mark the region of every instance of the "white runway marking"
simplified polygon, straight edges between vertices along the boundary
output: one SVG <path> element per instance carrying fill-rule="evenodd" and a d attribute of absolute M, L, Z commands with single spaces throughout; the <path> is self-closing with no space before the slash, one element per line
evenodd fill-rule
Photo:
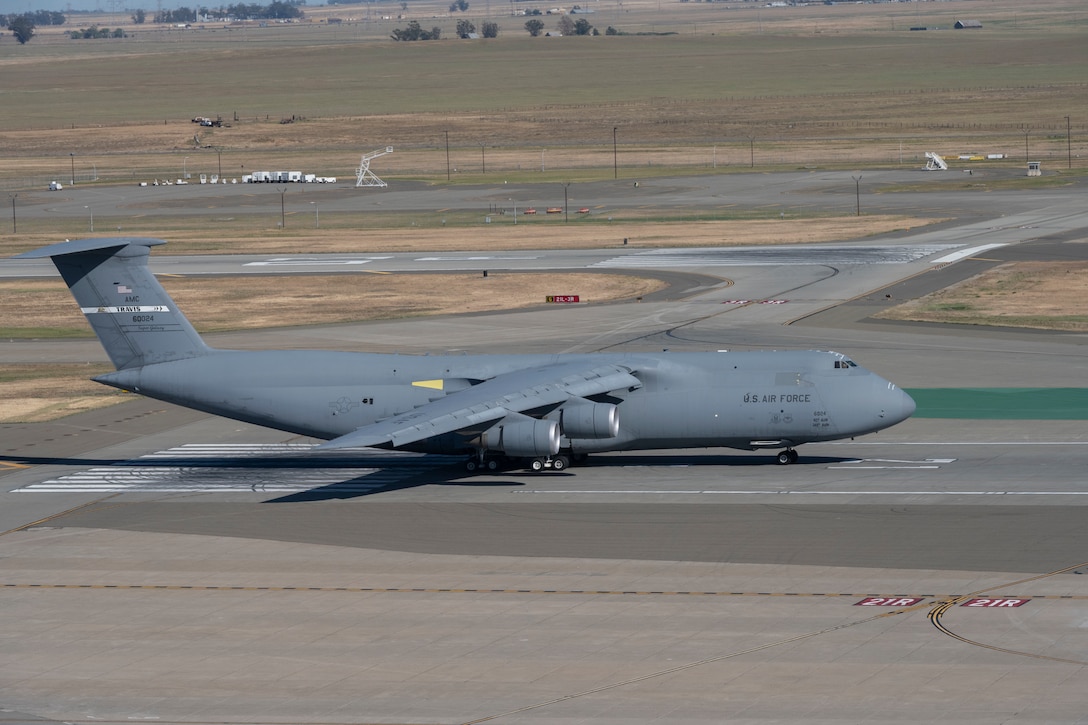
<path fill-rule="evenodd" d="M 415 475 L 447 464 L 453 458 L 375 449 L 360 449 L 310 455 L 309 444 L 188 444 L 113 465 L 96 467 L 18 488 L 16 492 L 46 493 L 181 492 L 232 492 L 295 493 L 336 485 L 336 493 L 364 493 L 376 491 Z"/>
<path fill-rule="evenodd" d="M 842 441 L 840 442 L 824 442 L 820 445 L 867 446 L 924 446 L 928 447 L 937 446 L 1067 446 L 1081 446 L 1088 445 L 1088 441 L 917 441 L 883 442 Z"/>
<path fill-rule="evenodd" d="M 814 496 L 1007 496 L 1088 496 L 1088 491 L 967 491 L 921 490 L 888 490 L 884 491 L 862 490 L 855 491 L 845 490 L 722 490 L 700 489 L 661 489 L 649 490 L 627 489 L 594 490 L 586 489 L 529 489 L 510 491 L 519 494 L 605 495 L 710 495 L 729 496 L 734 495 L 757 496 L 783 496 L 787 495 Z"/>
<path fill-rule="evenodd" d="M 955 262 L 965 258 L 997 248 L 1007 245 L 1004 243 L 991 243 L 957 251 L 953 253 L 931 261 L 931 264 L 937 265 Z"/>
<path fill-rule="evenodd" d="M 482 261 L 505 260 L 532 260 L 539 259 L 539 256 L 511 256 L 489 255 L 481 256 L 437 256 L 417 258 L 413 261 L 422 262 L 449 261 L 459 262 L 462 261 Z"/>
<path fill-rule="evenodd" d="M 743 266 L 824 265 L 838 267 L 851 265 L 904 264 L 917 261 L 931 255 L 960 248 L 960 244 L 933 244 L 929 245 L 849 246 L 787 245 L 764 247 L 702 248 L 681 250 L 661 249 L 614 257 L 590 266 L 628 268 L 651 267 L 660 268 L 723 266 Z"/>
<path fill-rule="evenodd" d="M 852 461 L 846 461 L 839 465 L 830 465 L 826 467 L 830 470 L 889 470 L 912 469 L 939 469 L 941 465 L 955 462 L 958 459 L 950 458 L 948 459 L 925 459 L 921 461 L 886 459 L 859 459 Z"/>
<path fill-rule="evenodd" d="M 264 261 L 248 262 L 242 266 L 331 266 L 360 265 L 367 264 L 373 261 L 389 260 L 390 256 L 375 256 L 356 259 L 324 259 L 290 258 L 275 258 Z"/>

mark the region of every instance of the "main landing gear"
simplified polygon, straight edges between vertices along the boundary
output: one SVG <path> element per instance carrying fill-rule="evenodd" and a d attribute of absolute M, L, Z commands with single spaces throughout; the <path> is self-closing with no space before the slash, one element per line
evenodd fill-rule
<path fill-rule="evenodd" d="M 486 472 L 495 472 L 503 469 L 518 468 L 526 468 L 534 472 L 539 472 L 547 470 L 556 471 L 563 471 L 570 467 L 573 462 L 584 462 L 587 457 L 583 454 L 577 455 L 560 454 L 548 457 L 540 457 L 528 459 L 522 458 L 509 458 L 504 456 L 494 457 L 482 457 L 478 454 L 474 454 L 465 463 L 465 471 L 470 474 Z"/>
<path fill-rule="evenodd" d="M 493 472 L 499 470 L 500 466 L 500 460 L 495 458 L 490 458 L 482 459 L 475 456 L 467 460 L 465 464 L 465 468 L 466 472 L 472 474 L 485 471 Z"/>
<path fill-rule="evenodd" d="M 539 472 L 548 469 L 556 471 L 560 471 L 564 470 L 570 466 L 570 459 L 565 455 L 560 454 L 549 458 L 540 457 L 532 459 L 529 463 L 530 471 Z"/>
<path fill-rule="evenodd" d="M 799 456 L 796 450 L 792 448 L 787 449 L 782 451 L 777 456 L 777 462 L 782 465 L 787 465 L 797 463 Z"/>

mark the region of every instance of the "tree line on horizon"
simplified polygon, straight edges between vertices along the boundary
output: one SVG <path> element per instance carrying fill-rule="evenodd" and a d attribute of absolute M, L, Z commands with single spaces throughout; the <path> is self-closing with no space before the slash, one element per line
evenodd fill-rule
<path fill-rule="evenodd" d="M 303 18 L 304 14 L 298 7 L 306 4 L 306 0 L 274 0 L 268 6 L 241 3 L 213 9 L 202 7 L 196 9 L 184 7 L 173 10 L 161 10 L 154 15 L 153 22 L 162 24 L 169 23 L 192 23 L 202 16 L 219 20 L 230 18 L 240 20 L 274 20 Z M 38 26 L 57 26 L 65 24 L 68 19 L 64 13 L 57 11 L 39 10 L 18 14 L 0 14 L 0 27 L 6 27 L 20 44 L 25 44 L 33 37 Z M 90 30 L 73 31 L 70 35 L 73 39 L 112 37 L 126 37 L 122 28 L 110 32 L 93 25 Z M 135 9 L 131 17 L 135 24 L 144 24 L 149 16 L 143 8 Z"/>
<path fill-rule="evenodd" d="M 269 20 L 300 19 L 305 15 L 298 7 L 305 4 L 305 0 L 275 0 L 267 6 L 241 3 L 212 9 L 203 6 L 198 8 L 182 7 L 175 10 L 161 10 L 154 15 L 153 23 L 189 23 L 196 22 L 201 18 L 211 18 L 217 20 Z M 143 23 L 147 12 L 138 9 L 132 19 L 138 24 Z"/>

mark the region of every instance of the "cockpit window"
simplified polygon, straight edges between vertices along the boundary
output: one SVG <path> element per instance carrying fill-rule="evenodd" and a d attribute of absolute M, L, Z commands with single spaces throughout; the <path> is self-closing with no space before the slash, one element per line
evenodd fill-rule
<path fill-rule="evenodd" d="M 858 366 L 851 360 L 843 358 L 845 359 L 837 360 L 835 361 L 834 366 L 836 368 L 846 369 L 856 367 Z"/>

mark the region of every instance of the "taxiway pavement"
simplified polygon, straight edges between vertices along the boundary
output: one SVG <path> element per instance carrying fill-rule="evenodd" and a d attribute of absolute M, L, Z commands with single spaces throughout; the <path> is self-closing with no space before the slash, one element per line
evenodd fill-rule
<path fill-rule="evenodd" d="M 1088 600 L 1084 421 L 967 421 L 918 418 L 859 441 L 803 446 L 798 466 L 776 466 L 770 455 L 716 450 L 603 455 L 567 472 L 463 477 L 456 462 L 441 458 L 306 456 L 310 442 L 140 399 L 47 424 L 0 426 L 0 578 L 3 594 L 0 660 L 1 723 L 44 718 L 73 722 L 390 723 L 736 723 L 913 721 L 1083 723 L 1088 670 L 1083 623 Z M 770 255 L 759 264 L 726 264 L 672 300 L 215 336 L 216 345 L 430 351 L 773 348 L 814 347 L 838 349 L 904 387 L 1083 387 L 1086 336 L 901 325 L 869 321 L 871 311 L 1013 256 L 1082 259 L 1088 251 L 1077 193 L 1047 192 L 1017 200 L 1023 218 L 978 215 L 939 234 L 960 248 L 1007 235 L 1011 243 L 977 259 L 933 264 L 947 249 L 899 262 L 804 263 Z M 916 246 L 936 240 L 897 236 L 838 248 Z M 60 354 L 99 360 L 102 353 L 77 345 Z M 5 343 L 4 355 L 18 357 L 20 345 Z"/>

